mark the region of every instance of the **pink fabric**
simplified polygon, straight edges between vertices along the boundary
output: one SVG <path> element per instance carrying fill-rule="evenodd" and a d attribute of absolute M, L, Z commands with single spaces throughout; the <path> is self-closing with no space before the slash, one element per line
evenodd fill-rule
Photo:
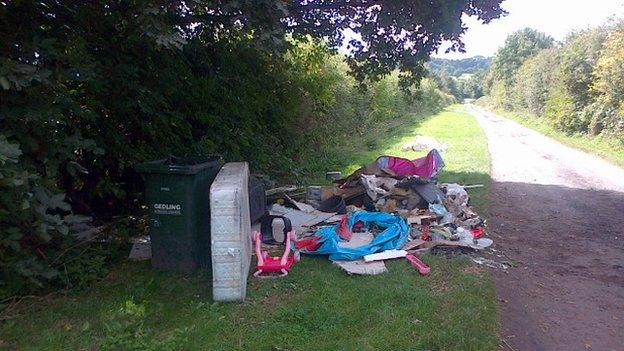
<path fill-rule="evenodd" d="M 403 177 L 408 175 L 412 175 L 416 174 L 418 170 L 416 168 L 415 164 L 410 160 L 397 157 L 389 156 L 388 158 L 387 169 L 391 170 L 392 173 L 397 176 Z"/>
<path fill-rule="evenodd" d="M 436 175 L 439 170 L 444 166 L 444 164 L 436 149 L 432 150 L 424 157 L 413 160 L 410 160 L 393 156 L 382 156 L 378 158 L 377 162 L 382 169 L 386 169 L 396 176 L 403 177 L 411 175 L 414 175 L 422 177 L 432 177 Z"/>

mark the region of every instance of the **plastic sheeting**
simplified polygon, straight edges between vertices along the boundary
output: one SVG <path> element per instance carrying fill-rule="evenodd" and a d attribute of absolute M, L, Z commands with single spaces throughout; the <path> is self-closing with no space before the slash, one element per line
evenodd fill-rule
<path fill-rule="evenodd" d="M 389 190 L 394 188 L 398 182 L 398 180 L 393 178 L 387 177 L 382 177 L 374 175 L 370 175 L 362 174 L 361 177 L 362 183 L 366 190 L 368 196 L 374 201 L 381 197 L 389 194 Z"/>
<path fill-rule="evenodd" d="M 357 211 L 348 215 L 348 224 L 349 228 L 353 228 L 355 224 L 361 221 L 366 228 L 373 224 L 385 229 L 380 233 L 368 244 L 353 248 L 338 245 L 341 240 L 338 233 L 339 225 L 324 227 L 318 229 L 313 238 L 304 240 L 307 242 L 315 244 L 313 245 L 301 245 L 303 241 L 293 243 L 295 249 L 299 249 L 302 253 L 323 255 L 328 254 L 331 261 L 342 260 L 347 260 L 349 261 L 361 259 L 366 255 L 382 251 L 402 248 L 408 240 L 409 234 L 409 227 L 403 218 L 388 213 L 378 212 Z"/>

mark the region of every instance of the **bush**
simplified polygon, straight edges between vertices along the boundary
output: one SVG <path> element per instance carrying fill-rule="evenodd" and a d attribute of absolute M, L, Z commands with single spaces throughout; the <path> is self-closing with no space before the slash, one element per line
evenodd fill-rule
<path fill-rule="evenodd" d="M 483 89 L 482 84 L 484 72 L 479 72 L 472 74 L 465 74 L 457 78 L 457 88 L 459 92 L 459 99 L 477 99 L 483 96 Z"/>
<path fill-rule="evenodd" d="M 513 108 L 513 88 L 518 70 L 526 60 L 543 49 L 550 48 L 553 46 L 553 39 L 545 34 L 530 28 L 525 28 L 514 32 L 507 37 L 503 46 L 497 52 L 495 57 L 492 62 L 491 71 L 486 80 L 485 86 L 493 92 L 493 96 L 500 107 L 509 109 Z"/>
<path fill-rule="evenodd" d="M 546 115 L 558 129 L 570 132 L 581 130 L 585 127 L 586 123 L 578 118 L 570 118 L 573 116 L 580 116 L 574 108 L 574 102 L 563 84 L 557 81 L 557 84 L 551 88 L 545 109 Z"/>
<path fill-rule="evenodd" d="M 414 104 L 414 109 L 412 112 L 419 114 L 423 114 L 436 113 L 442 110 L 444 107 L 456 102 L 455 98 L 452 95 L 441 90 L 438 84 L 432 79 L 426 78 L 421 81 L 419 89 L 415 93 L 418 100 Z"/>
<path fill-rule="evenodd" d="M 558 85 L 553 93 L 552 99 L 557 100 L 548 103 L 547 115 L 560 130 L 570 133 L 587 133 L 592 118 L 590 105 L 595 101 L 596 96 L 590 89 L 594 79 L 593 68 L 596 62 L 607 32 L 603 27 L 572 35 L 563 46 L 561 52 L 561 61 L 556 78 Z M 562 102 L 568 104 L 563 107 Z"/>
<path fill-rule="evenodd" d="M 530 44 L 536 40 L 521 39 L 518 33 L 510 36 L 493 61 L 493 67 L 483 79 L 484 88 L 489 96 L 488 101 L 495 106 L 527 113 L 536 116 L 545 116 L 558 129 L 567 133 L 577 133 L 593 135 L 606 134 L 624 144 L 624 25 L 620 24 L 604 26 L 571 34 L 558 48 L 548 48 L 540 50 L 522 61 L 515 57 L 516 54 L 533 52 L 535 48 L 543 45 Z M 512 90 L 508 87 L 509 82 L 513 82 Z"/>
<path fill-rule="evenodd" d="M 69 229 L 74 223 L 86 218 L 74 216 L 73 211 L 107 220 L 116 215 L 137 211 L 143 183 L 133 168 L 138 163 L 172 154 L 221 152 L 228 160 L 247 159 L 256 170 L 282 166 L 279 160 L 288 158 L 295 134 L 293 125 L 296 118 L 300 99 L 299 89 L 290 85 L 289 67 L 281 59 L 259 54 L 246 40 L 222 41 L 217 52 L 210 52 L 199 37 L 180 50 L 163 48 L 139 36 L 130 36 L 112 22 L 110 26 L 110 40 L 99 43 L 113 55 L 101 55 L 102 46 L 85 47 L 82 40 L 53 40 L 37 48 L 40 60 L 29 65 L 17 64 L 20 53 L 14 53 L 15 57 L 2 61 L 2 81 L 8 83 L 0 93 L 2 116 L 2 210 L 0 224 L 3 229 L 1 246 L 3 290 L 8 294 L 25 293 L 72 285 L 55 257 L 75 243 Z M 101 266 L 101 259 L 94 257 L 92 262 L 81 262 Z M 48 65 L 64 67 L 57 71 L 47 70 Z"/>
<path fill-rule="evenodd" d="M 71 285 L 70 279 L 85 279 L 82 274 L 74 274 L 73 267 L 62 278 L 59 274 L 58 266 L 68 263 L 61 256 L 68 245 L 70 226 L 85 221 L 84 217 L 73 215 L 63 193 L 51 192 L 55 187 L 34 170 L 32 166 L 21 161 L 22 152 L 18 144 L 9 142 L 4 134 L 0 134 L 0 226 L 2 230 L 0 241 L 0 263 L 1 269 L 0 296 L 5 297 L 16 292 L 28 292 L 54 282 L 63 281 Z"/>
<path fill-rule="evenodd" d="M 621 143 L 624 143 L 624 24 L 621 23 L 608 34 L 602 50 L 594 68 L 593 72 L 595 79 L 591 88 L 594 93 L 598 95 L 596 108 L 593 109 L 592 121 L 591 125 L 593 133 L 604 131 L 619 139 Z"/>
<path fill-rule="evenodd" d="M 247 160 L 255 171 L 266 172 L 281 178 L 296 178 L 304 174 L 307 166 L 299 163 L 303 149 L 311 153 L 348 142 L 353 133 L 360 135 L 372 124 L 411 112 L 424 113 L 437 110 L 450 101 L 431 81 L 425 80 L 417 98 L 407 96 L 398 88 L 398 75 L 394 74 L 376 82 L 366 82 L 369 88 L 365 90 L 351 77 L 343 59 L 331 53 L 321 42 L 297 41 L 285 55 L 259 51 L 251 38 L 233 33 L 215 39 L 212 32 L 186 39 L 186 45 L 145 34 L 144 24 L 146 13 L 138 3 L 126 8 L 82 7 L 81 15 L 69 16 L 67 22 L 54 21 L 48 26 L 29 25 L 17 33 L 22 46 L 4 45 L 0 65 L 0 104 L 2 133 L 0 137 L 0 225 L 2 229 L 0 247 L 2 295 L 37 292 L 64 287 L 84 286 L 106 272 L 112 253 L 97 246 L 78 246 L 71 232 L 72 225 L 94 215 L 107 222 L 115 216 L 141 212 L 142 181 L 134 169 L 137 163 L 176 154 L 197 153 L 221 153 L 228 160 Z M 150 21 L 168 21 L 157 14 Z M 3 44 L 11 36 L 3 35 Z"/>
<path fill-rule="evenodd" d="M 367 80 L 360 82 L 353 78 L 343 57 L 332 53 L 326 49 L 322 42 L 306 40 L 298 43 L 287 55 L 286 59 L 293 68 L 290 74 L 293 83 L 303 94 L 295 129 L 294 146 L 286 151 L 293 152 L 288 164 L 281 166 L 282 176 L 290 178 L 289 182 L 302 182 L 319 177 L 319 170 L 338 165 L 342 156 L 335 151 L 353 143 L 354 139 L 363 139 L 366 147 L 372 149 L 378 144 L 377 133 L 370 131 L 382 128 L 390 121 L 403 118 L 407 115 L 423 115 L 436 112 L 454 101 L 452 96 L 442 92 L 436 83 L 430 79 L 423 79 L 418 88 L 412 86 L 406 91 L 400 84 L 400 72 L 395 72 L 376 81 Z"/>
<path fill-rule="evenodd" d="M 552 120 L 556 128 L 569 133 L 588 133 L 592 116 L 590 105 L 595 101 L 596 96 L 590 90 L 593 79 L 593 67 L 598 57 L 598 53 L 606 36 L 605 28 L 598 28 L 572 35 L 561 49 L 559 68 L 555 78 L 557 82 L 551 93 L 547 105 L 546 116 Z"/>
<path fill-rule="evenodd" d="M 513 91 L 513 108 L 520 111 L 527 111 L 534 115 L 541 116 L 545 111 L 545 107 L 549 92 L 554 84 L 559 63 L 559 49 L 552 48 L 542 50 L 525 61 L 516 74 L 515 83 Z"/>

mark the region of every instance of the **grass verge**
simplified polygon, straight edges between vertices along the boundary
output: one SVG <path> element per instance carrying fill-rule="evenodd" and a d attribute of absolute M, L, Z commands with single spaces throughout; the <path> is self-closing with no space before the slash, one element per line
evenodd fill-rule
<path fill-rule="evenodd" d="M 513 112 L 497 109 L 485 108 L 497 114 L 515 121 L 524 126 L 534 130 L 552 138 L 568 146 L 593 154 L 621 167 L 624 167 L 624 144 L 611 138 L 601 135 L 595 136 L 591 136 L 583 134 L 574 134 L 570 135 L 556 129 L 544 118 L 540 118 L 530 114 Z"/>
<path fill-rule="evenodd" d="M 62 349 L 147 350 L 179 349 L 192 350 L 393 350 L 397 349 L 428 350 L 498 350 L 498 326 L 494 287 L 489 275 L 465 259 L 424 256 L 423 260 L 431 266 L 433 273 L 423 278 L 403 260 L 388 262 L 388 273 L 377 276 L 347 276 L 324 257 L 305 256 L 287 278 L 271 280 L 250 279 L 247 300 L 243 303 L 214 303 L 211 299 L 210 275 L 204 271 L 188 276 L 153 271 L 147 263 L 126 262 L 115 268 L 111 274 L 87 291 L 72 293 L 18 306 L 0 327 L 0 348 L 53 350 Z M 489 159 L 484 135 L 473 117 L 463 111 L 462 106 L 454 106 L 427 118 L 408 117 L 400 122 L 384 124 L 363 138 L 354 138 L 348 147 L 336 151 L 340 158 L 321 160 L 319 164 L 348 172 L 382 154 L 415 157 L 417 153 L 400 151 L 400 146 L 416 134 L 429 135 L 450 146 L 443 156 L 447 165 L 441 175 L 441 180 L 484 184 L 485 188 L 470 190 L 475 204 L 481 212 L 488 210 L 485 195 L 489 186 Z M 326 170 L 318 168 L 319 176 Z"/>

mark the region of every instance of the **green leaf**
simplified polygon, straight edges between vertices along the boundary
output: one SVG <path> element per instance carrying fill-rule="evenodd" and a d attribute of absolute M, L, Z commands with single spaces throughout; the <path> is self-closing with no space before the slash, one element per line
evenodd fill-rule
<path fill-rule="evenodd" d="M 17 162 L 18 158 L 22 155 L 22 151 L 20 149 L 18 144 L 10 143 L 7 139 L 5 135 L 0 135 L 0 163 L 3 163 L 7 161 Z"/>
<path fill-rule="evenodd" d="M 39 232 L 37 233 L 40 238 L 41 239 L 45 242 L 49 242 L 52 238 L 48 232 L 47 231 L 45 232 Z"/>
<path fill-rule="evenodd" d="M 79 215 L 73 214 L 71 214 L 64 217 L 64 221 L 69 224 L 73 224 L 84 223 L 91 221 L 93 219 L 89 216 Z"/>
<path fill-rule="evenodd" d="M 51 240 L 51 237 L 49 233 L 48 232 L 49 226 L 44 223 L 42 223 L 39 227 L 37 232 L 37 236 L 43 240 L 45 242 L 47 242 Z"/>
<path fill-rule="evenodd" d="M 0 84 L 4 90 L 9 90 L 10 88 L 10 84 L 8 80 L 3 76 L 0 76 Z"/>
<path fill-rule="evenodd" d="M 7 239 L 13 241 L 19 241 L 22 237 L 22 233 L 16 228 L 12 228 L 9 230 L 10 234 Z"/>
<path fill-rule="evenodd" d="M 9 244 L 10 248 L 17 252 L 21 251 L 21 246 L 19 242 L 17 241 L 10 241 Z"/>
<path fill-rule="evenodd" d="M 43 271 L 41 274 L 44 278 L 49 279 L 51 279 L 57 276 L 58 275 L 58 271 L 54 270 L 55 269 L 51 269 L 49 270 Z"/>
<path fill-rule="evenodd" d="M 87 174 L 89 173 L 88 170 L 77 162 L 75 161 L 70 161 L 67 168 L 71 175 L 74 176 L 75 176 L 76 172 L 82 173 L 83 174 Z"/>
<path fill-rule="evenodd" d="M 65 199 L 65 195 L 64 193 L 60 193 L 54 195 L 49 198 L 48 206 L 52 209 L 61 209 L 66 211 L 70 211 L 71 207 L 68 203 L 64 201 Z"/>
<path fill-rule="evenodd" d="M 57 229 L 62 235 L 68 235 L 69 231 L 69 227 L 65 225 L 60 225 L 62 226 L 58 226 Z"/>

